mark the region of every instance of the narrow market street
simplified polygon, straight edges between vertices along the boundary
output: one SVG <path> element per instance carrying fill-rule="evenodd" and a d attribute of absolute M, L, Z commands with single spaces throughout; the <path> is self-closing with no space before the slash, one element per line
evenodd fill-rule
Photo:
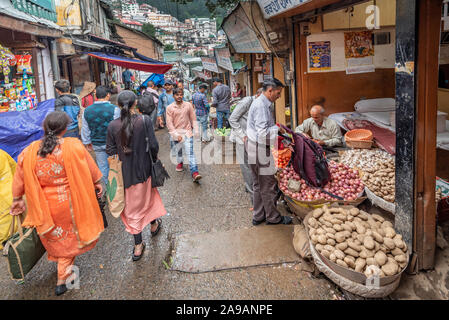
<path fill-rule="evenodd" d="M 247 228 L 275 228 L 279 226 L 252 226 L 249 197 L 244 188 L 239 165 L 200 165 L 200 173 L 204 176 L 199 184 L 193 183 L 185 164 L 184 172 L 176 172 L 169 159 L 169 144 L 167 132 L 164 130 L 156 132 L 160 146 L 160 157 L 167 168 L 171 177 L 160 191 L 163 200 L 169 214 L 163 218 L 163 227 L 155 239 L 151 239 L 149 227 L 143 232 L 143 238 L 147 245 L 143 258 L 136 263 L 131 260 L 132 245 L 133 241 L 129 234 L 125 232 L 123 222 L 108 215 L 109 226 L 102 235 L 96 248 L 78 257 L 75 263 L 80 269 L 80 290 L 75 289 L 58 298 L 54 294 L 54 286 L 56 282 L 56 264 L 48 261 L 45 255 L 27 276 L 24 284 L 16 285 L 5 271 L 0 274 L 0 286 L 3 299 L 264 299 L 335 299 L 340 295 L 334 285 L 323 277 L 313 278 L 310 272 L 302 271 L 308 267 L 302 262 L 243 268 L 222 271 L 201 273 L 190 273 L 167 270 L 164 262 L 170 264 L 171 251 L 175 239 L 180 235 L 224 231 L 241 230 Z M 6 259 L 0 259 L 0 269 L 7 270 Z M 261 254 L 270 248 L 261 248 Z M 282 203 L 279 207 L 284 211 Z"/>

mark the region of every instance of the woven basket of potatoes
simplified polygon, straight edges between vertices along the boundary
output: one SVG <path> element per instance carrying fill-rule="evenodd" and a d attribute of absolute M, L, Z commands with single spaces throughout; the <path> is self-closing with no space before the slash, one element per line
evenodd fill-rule
<path fill-rule="evenodd" d="M 310 243 L 319 254 L 325 264 L 337 273 L 353 281 L 364 284 L 369 277 L 375 274 L 380 275 L 380 285 L 383 286 L 391 283 L 398 278 L 408 265 L 408 253 L 406 244 L 400 235 L 396 233 L 391 222 L 376 214 L 369 214 L 352 206 L 334 207 L 324 206 L 309 213 L 305 219 L 305 224 Z"/>

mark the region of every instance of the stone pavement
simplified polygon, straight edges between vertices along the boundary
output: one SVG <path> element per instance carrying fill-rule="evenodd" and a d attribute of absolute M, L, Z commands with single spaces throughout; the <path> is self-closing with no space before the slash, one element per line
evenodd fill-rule
<path fill-rule="evenodd" d="M 96 248 L 77 258 L 76 263 L 80 270 L 80 289 L 71 290 L 59 298 L 54 295 L 54 289 L 56 282 L 56 264 L 47 260 L 45 255 L 26 278 L 25 284 L 16 285 L 9 277 L 4 257 L 0 257 L 0 299 L 261 299 L 336 299 L 340 294 L 336 291 L 335 286 L 323 278 L 313 278 L 308 272 L 302 271 L 304 263 L 296 263 L 254 267 L 196 274 L 167 270 L 164 261 L 169 265 L 174 237 L 179 234 L 218 231 L 226 231 L 251 227 L 250 200 L 244 189 L 239 165 L 200 165 L 200 173 L 204 176 L 199 184 L 193 183 L 186 164 L 184 173 L 175 172 L 174 167 L 169 160 L 169 144 L 166 130 L 156 132 L 160 145 L 160 157 L 172 177 L 160 191 L 162 198 L 169 213 L 164 217 L 161 231 L 155 239 L 151 239 L 150 228 L 144 230 L 143 237 L 148 246 L 141 260 L 135 263 L 131 259 L 133 237 L 126 233 L 121 220 L 108 216 L 109 226 L 102 235 Z"/>

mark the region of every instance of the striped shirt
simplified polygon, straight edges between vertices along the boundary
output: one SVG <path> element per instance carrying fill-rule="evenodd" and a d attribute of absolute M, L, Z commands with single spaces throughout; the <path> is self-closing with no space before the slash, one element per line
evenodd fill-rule
<path fill-rule="evenodd" d="M 203 116 L 208 114 L 209 112 L 209 107 L 207 99 L 205 94 L 198 91 L 193 95 L 193 104 L 195 108 L 197 117 L 198 116 Z"/>

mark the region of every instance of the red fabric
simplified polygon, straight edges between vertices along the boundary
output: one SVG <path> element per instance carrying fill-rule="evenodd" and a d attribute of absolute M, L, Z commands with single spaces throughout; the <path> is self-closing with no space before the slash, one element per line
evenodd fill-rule
<path fill-rule="evenodd" d="M 160 74 L 164 74 L 174 66 L 170 64 L 160 63 L 152 63 L 134 59 L 123 57 L 117 56 L 107 55 L 100 53 L 88 53 L 88 55 L 118 66 L 125 68 L 142 71 Z"/>
<path fill-rule="evenodd" d="M 84 108 L 88 108 L 87 107 L 92 105 L 94 102 L 94 98 L 92 94 L 90 94 L 86 96 L 82 99 L 82 105 Z"/>
<path fill-rule="evenodd" d="M 383 149 L 389 153 L 395 156 L 396 146 L 396 137 L 395 133 L 387 129 L 377 126 L 371 122 L 366 120 L 354 120 L 344 119 L 343 124 L 348 130 L 361 129 L 365 129 L 370 130 L 373 134 L 374 139 L 377 144 Z"/>

